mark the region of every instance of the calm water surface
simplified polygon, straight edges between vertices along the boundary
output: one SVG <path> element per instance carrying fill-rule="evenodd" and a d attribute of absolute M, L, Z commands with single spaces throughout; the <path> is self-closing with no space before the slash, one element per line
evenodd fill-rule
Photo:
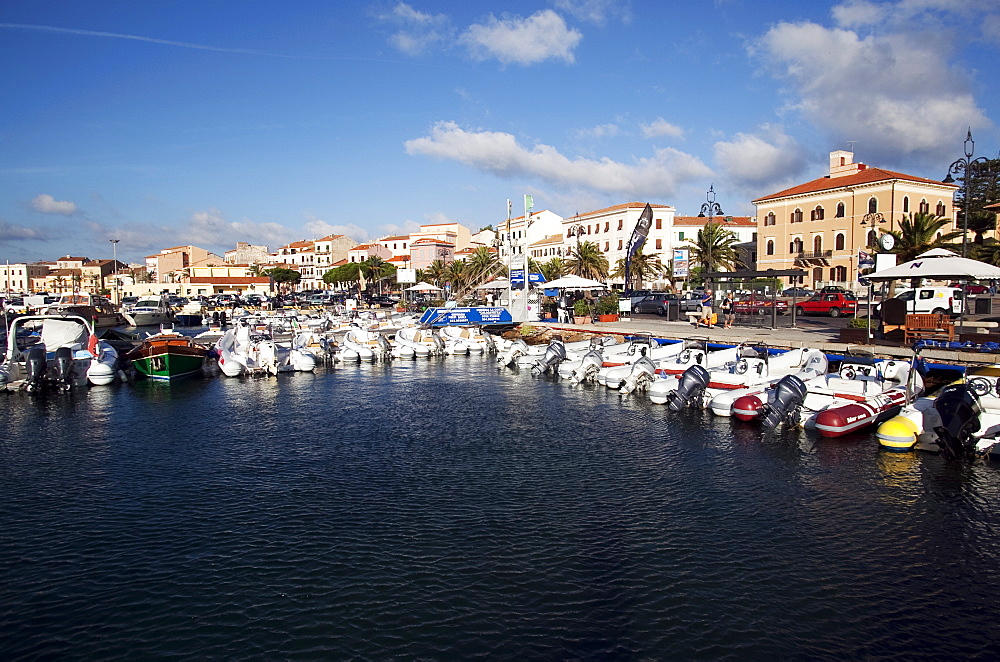
<path fill-rule="evenodd" d="M 5 659 L 147 659 L 167 657 L 297 659 L 500 659 L 997 658 L 1000 474 L 995 467 L 951 468 L 934 456 L 882 455 L 869 435 L 833 442 L 795 433 L 762 438 L 758 430 L 698 413 L 676 415 L 643 399 L 495 368 L 490 358 L 454 357 L 424 362 L 358 366 L 261 380 L 199 379 L 172 385 L 143 382 L 39 398 L 15 394 L 0 397 L 0 654 Z"/>

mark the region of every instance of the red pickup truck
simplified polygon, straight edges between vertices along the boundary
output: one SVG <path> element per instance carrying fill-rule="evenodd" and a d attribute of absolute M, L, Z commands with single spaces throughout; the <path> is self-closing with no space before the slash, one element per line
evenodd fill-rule
<path fill-rule="evenodd" d="M 795 310 L 797 316 L 812 314 L 819 315 L 829 315 L 830 317 L 851 316 L 857 314 L 857 300 L 854 294 L 841 292 L 829 292 L 827 293 L 818 293 L 808 300 L 797 303 Z"/>

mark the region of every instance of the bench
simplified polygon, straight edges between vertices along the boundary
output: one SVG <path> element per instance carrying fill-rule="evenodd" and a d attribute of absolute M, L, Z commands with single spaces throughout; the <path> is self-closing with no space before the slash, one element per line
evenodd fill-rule
<path fill-rule="evenodd" d="M 904 344 L 908 345 L 923 339 L 944 340 L 951 341 L 955 340 L 955 327 L 949 316 L 945 314 L 907 314 L 905 319 L 904 336 Z"/>

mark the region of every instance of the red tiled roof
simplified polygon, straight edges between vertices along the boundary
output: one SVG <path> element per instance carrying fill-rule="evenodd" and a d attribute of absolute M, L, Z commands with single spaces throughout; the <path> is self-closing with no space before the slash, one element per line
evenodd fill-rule
<path fill-rule="evenodd" d="M 712 217 L 714 221 L 722 222 L 726 225 L 743 226 L 756 226 L 757 224 L 752 217 L 746 216 L 735 216 L 720 215 Z M 708 217 L 692 216 L 675 216 L 673 222 L 675 226 L 703 226 L 709 221 Z M 723 219 L 732 219 L 726 223 Z"/>
<path fill-rule="evenodd" d="M 410 256 L 396 256 L 390 258 L 385 261 L 387 262 L 410 262 Z"/>
<path fill-rule="evenodd" d="M 454 246 L 454 244 L 446 241 L 432 238 L 423 238 L 415 240 L 411 243 L 411 247 L 418 244 L 434 244 L 444 246 Z"/>
<path fill-rule="evenodd" d="M 376 240 L 380 242 L 390 241 L 394 241 L 409 240 L 409 235 L 402 235 L 400 236 L 393 236 L 385 237 L 381 239 Z"/>
<path fill-rule="evenodd" d="M 854 174 L 836 177 L 826 176 L 753 200 L 754 204 L 779 198 L 795 196 L 811 193 L 885 181 L 898 180 L 958 188 L 958 184 L 945 184 L 939 181 L 914 176 L 878 168 L 867 167 Z M 865 164 L 857 164 L 861 167 Z"/>
<path fill-rule="evenodd" d="M 344 235 L 336 234 L 332 234 L 325 237 L 315 240 L 313 241 L 324 241 L 333 240 L 342 237 L 344 237 Z"/>

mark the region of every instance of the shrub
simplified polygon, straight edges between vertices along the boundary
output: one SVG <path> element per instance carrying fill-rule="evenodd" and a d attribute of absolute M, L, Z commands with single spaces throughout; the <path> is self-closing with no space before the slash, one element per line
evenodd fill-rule
<path fill-rule="evenodd" d="M 596 303 L 596 313 L 600 315 L 618 314 L 619 310 L 619 303 L 618 296 L 614 294 L 608 294 L 599 298 Z"/>
<path fill-rule="evenodd" d="M 573 308 L 574 310 L 574 315 L 578 317 L 587 317 L 590 313 L 589 302 L 585 299 L 578 299 L 574 304 Z"/>

